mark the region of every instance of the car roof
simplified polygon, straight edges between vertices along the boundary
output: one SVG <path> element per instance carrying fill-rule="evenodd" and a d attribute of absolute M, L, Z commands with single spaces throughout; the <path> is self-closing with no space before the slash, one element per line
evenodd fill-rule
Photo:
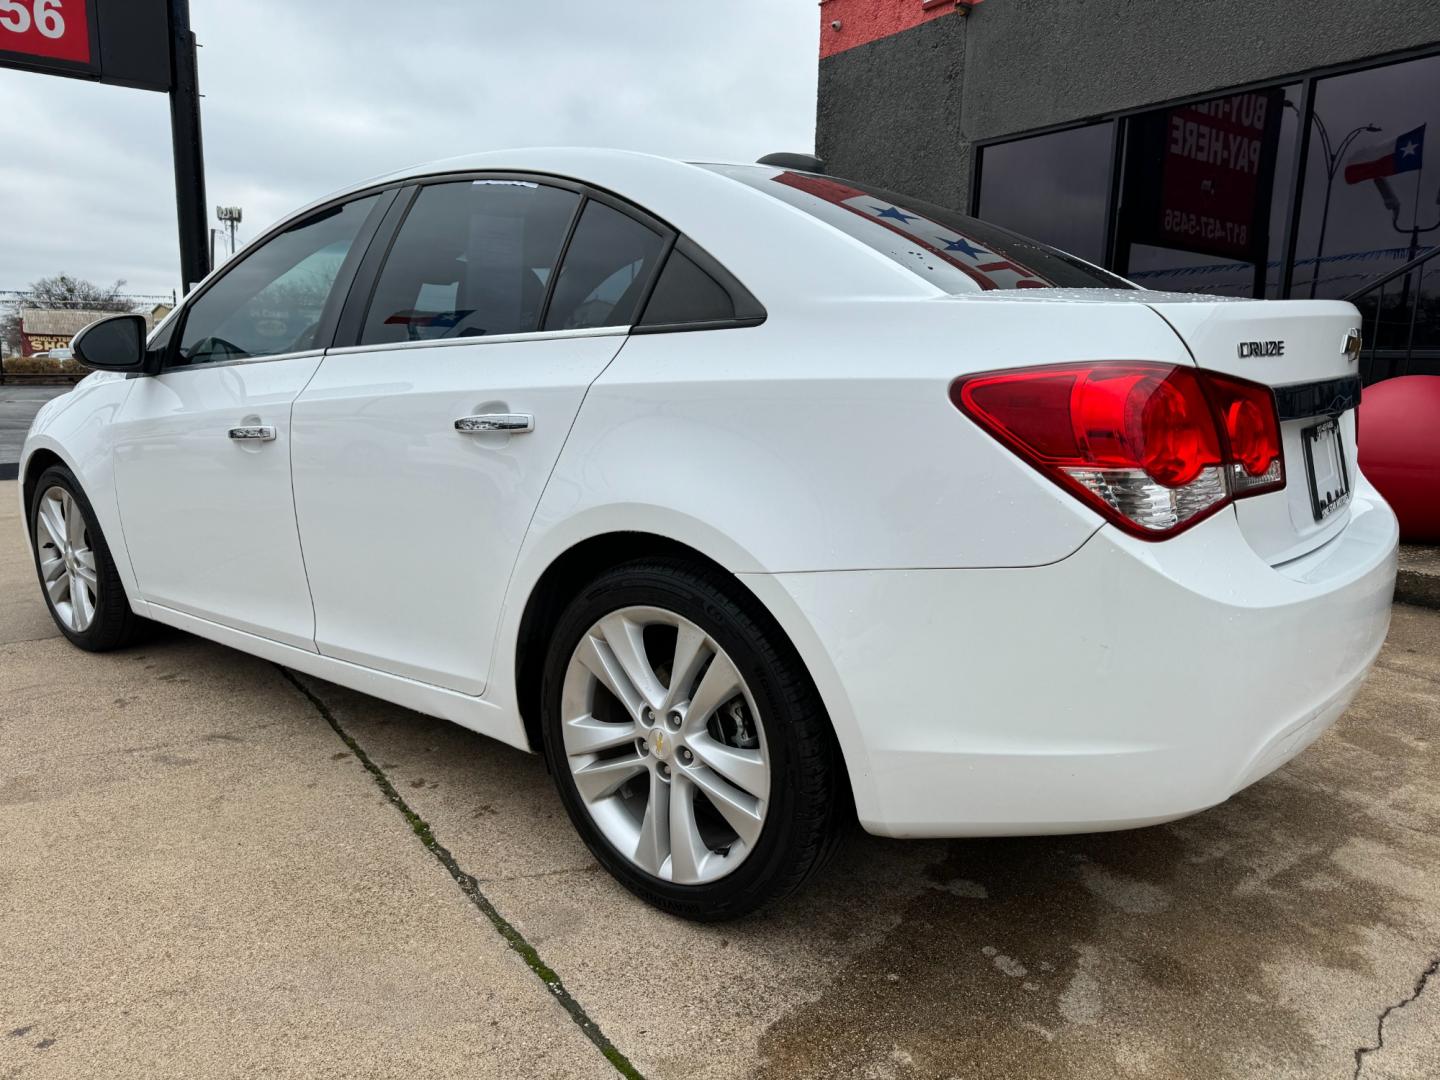
<path fill-rule="evenodd" d="M 479 171 L 532 172 L 584 183 L 622 197 L 689 236 L 757 294 L 774 316 L 776 299 L 814 299 L 850 295 L 912 297 L 936 294 L 936 289 L 865 245 L 785 203 L 699 164 L 642 152 L 592 147 L 539 147 L 482 152 L 416 164 L 358 182 L 325 196 L 286 218 L 292 221 L 323 205 L 376 186 L 441 175 Z M 782 172 L 771 166 L 751 166 L 759 170 Z"/>

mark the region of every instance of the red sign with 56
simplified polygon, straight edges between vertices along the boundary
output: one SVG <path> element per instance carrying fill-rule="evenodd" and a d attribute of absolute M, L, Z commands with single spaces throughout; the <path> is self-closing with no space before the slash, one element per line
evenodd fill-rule
<path fill-rule="evenodd" d="M 90 27 L 87 15 L 87 0 L 0 0 L 0 51 L 32 57 L 41 60 L 57 60 L 80 64 L 90 64 L 92 60 Z"/>

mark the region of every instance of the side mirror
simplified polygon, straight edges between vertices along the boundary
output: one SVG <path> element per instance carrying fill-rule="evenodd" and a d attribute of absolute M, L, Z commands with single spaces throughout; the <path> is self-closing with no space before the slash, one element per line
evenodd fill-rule
<path fill-rule="evenodd" d="M 146 323 L 142 315 L 127 314 L 107 317 L 89 324 L 76 335 L 71 344 L 75 359 L 84 366 L 97 370 L 140 373 L 148 373 L 147 354 L 145 345 Z"/>

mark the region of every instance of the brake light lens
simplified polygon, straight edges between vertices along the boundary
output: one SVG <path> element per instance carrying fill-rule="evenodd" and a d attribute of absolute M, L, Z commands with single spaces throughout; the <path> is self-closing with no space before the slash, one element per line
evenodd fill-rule
<path fill-rule="evenodd" d="M 1272 392 L 1263 385 L 1194 368 L 1155 363 L 1114 361 L 1089 364 L 1056 365 L 964 376 L 952 383 L 949 396 L 956 406 L 1029 463 L 1130 533 L 1151 540 L 1175 535 L 1237 499 L 1285 486 L 1278 417 Z"/>
<path fill-rule="evenodd" d="M 1254 495 L 1284 487 L 1283 461 L 1278 417 L 1273 394 L 1269 388 L 1259 384 L 1216 373 L 1201 373 L 1221 418 L 1231 453 L 1229 480 L 1233 496 Z"/>

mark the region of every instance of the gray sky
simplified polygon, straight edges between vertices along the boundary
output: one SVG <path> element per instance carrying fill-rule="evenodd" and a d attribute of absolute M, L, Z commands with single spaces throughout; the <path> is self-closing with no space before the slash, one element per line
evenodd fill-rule
<path fill-rule="evenodd" d="M 527 145 L 609 145 L 677 156 L 752 158 L 773 150 L 809 151 L 813 146 L 818 17 L 813 0 L 729 0 L 724 4 L 664 3 L 654 0 L 514 2 L 495 0 L 191 0 L 199 50 L 209 203 L 243 206 L 242 241 L 293 209 L 340 186 L 411 163 L 480 150 Z M 65 272 L 104 283 L 124 277 L 129 292 L 169 293 L 179 278 L 167 99 L 164 95 L 0 69 L 0 289 L 21 288 L 35 278 Z"/>

